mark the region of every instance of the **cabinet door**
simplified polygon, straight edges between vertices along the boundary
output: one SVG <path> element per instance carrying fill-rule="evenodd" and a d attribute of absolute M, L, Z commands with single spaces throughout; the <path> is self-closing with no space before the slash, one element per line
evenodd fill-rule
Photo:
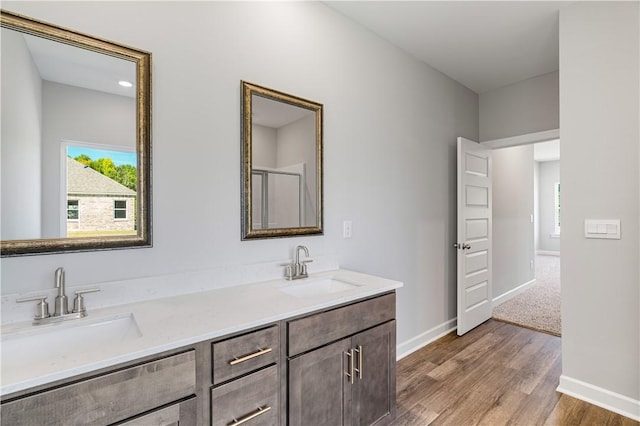
<path fill-rule="evenodd" d="M 395 321 L 391 321 L 356 335 L 352 337 L 351 345 L 355 350 L 355 380 L 352 388 L 353 426 L 360 426 L 377 424 L 381 425 L 390 423 L 395 416 L 395 398 L 396 394 L 395 371 Z"/>
<path fill-rule="evenodd" d="M 345 339 L 332 344 L 301 355 L 288 361 L 289 365 L 289 426 L 328 425 L 336 426 L 345 424 L 344 419 L 350 419 L 351 385 L 346 374 L 350 361 L 347 354 L 351 347 L 351 339 Z"/>

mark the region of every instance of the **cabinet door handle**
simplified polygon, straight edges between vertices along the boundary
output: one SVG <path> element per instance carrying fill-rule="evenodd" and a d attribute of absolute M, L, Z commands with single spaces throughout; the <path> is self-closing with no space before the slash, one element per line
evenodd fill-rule
<path fill-rule="evenodd" d="M 348 372 L 345 373 L 350 380 L 350 384 L 354 384 L 354 380 L 355 376 L 354 371 L 354 349 L 350 349 L 349 352 L 344 352 L 344 353 L 348 358 L 349 356 L 349 365 Z"/>
<path fill-rule="evenodd" d="M 239 358 L 234 358 L 233 360 L 229 361 L 229 364 L 233 366 L 234 365 L 244 362 L 262 355 L 272 352 L 272 348 L 268 348 L 262 349 L 258 348 L 260 349 L 256 352 L 243 356 Z"/>
<path fill-rule="evenodd" d="M 358 378 L 362 380 L 363 366 L 363 347 L 359 344 L 357 348 L 352 350 L 358 353 L 358 367 L 354 369 L 354 370 L 358 372 Z"/>
<path fill-rule="evenodd" d="M 232 422 L 228 423 L 228 426 L 237 426 L 249 421 L 271 410 L 271 406 L 265 406 L 263 407 L 258 407 L 255 411 L 244 416 L 238 419 L 234 419 Z"/>

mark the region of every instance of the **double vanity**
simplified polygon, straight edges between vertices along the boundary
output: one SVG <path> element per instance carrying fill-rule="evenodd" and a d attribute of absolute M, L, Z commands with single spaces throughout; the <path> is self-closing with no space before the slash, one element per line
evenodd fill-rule
<path fill-rule="evenodd" d="M 86 318 L 36 326 L 28 322 L 5 325 L 2 331 L 2 425 L 30 424 L 231 425 L 388 424 L 395 415 L 395 291 L 402 283 L 344 270 L 315 273 L 302 280 L 275 280 L 100 309 L 90 310 Z"/>
<path fill-rule="evenodd" d="M 343 270 L 308 273 L 308 249 L 298 245 L 293 262 L 285 265 L 284 279 L 240 285 L 232 279 L 228 287 L 199 291 L 184 289 L 183 276 L 147 278 L 149 299 L 92 310 L 92 300 L 117 292 L 119 300 L 140 288 L 104 285 L 101 293 L 83 296 L 98 289 L 81 288 L 71 301 L 65 293 L 63 269 L 56 271 L 57 295 L 50 310 L 46 295 L 28 295 L 16 301 L 34 304 L 36 313 L 33 321 L 9 322 L 2 326 L 1 425 L 273 425 L 354 425 L 389 424 L 395 416 L 395 290 L 403 285 L 399 282 Z M 3 44 L 3 81 L 23 82 L 23 75 L 36 72 L 29 61 L 19 61 L 15 58 L 38 58 L 38 52 L 52 53 L 54 68 L 87 77 L 108 75 L 113 87 L 120 78 L 108 70 L 128 70 L 126 82 L 132 91 L 110 87 L 108 97 L 101 88 L 72 81 L 62 84 L 40 71 L 34 80 L 46 88 L 41 97 L 32 96 L 35 85 L 29 81 L 14 94 L 17 98 L 37 101 L 36 107 L 15 112 L 22 120 L 3 119 L 18 132 L 28 129 L 40 157 L 62 159 L 38 174 L 44 194 L 66 194 L 55 202 L 26 208 L 24 193 L 37 192 L 24 190 L 25 175 L 33 176 L 31 148 L 20 138 L 2 140 L 2 159 L 28 158 L 26 165 L 12 164 L 11 169 L 21 172 L 3 180 L 3 188 L 18 188 L 12 203 L 3 195 L 1 257 L 152 247 L 151 142 L 151 53 L 0 9 Z M 323 203 L 323 104 L 241 80 L 241 240 L 318 235 L 324 234 Z M 103 141 L 120 141 L 108 148 L 111 153 L 136 153 L 129 167 L 137 183 L 119 182 L 104 174 L 99 180 L 119 189 L 103 194 L 98 185 L 81 191 L 68 182 L 59 187 L 60 176 L 71 176 L 69 170 L 85 171 L 101 160 L 87 155 L 93 149 L 104 149 Z M 78 109 L 112 111 L 109 102 L 117 100 L 126 123 L 99 120 L 91 126 L 59 102 L 80 91 L 93 100 Z M 78 121 L 93 131 L 78 147 L 73 144 Z M 46 212 L 32 221 L 38 226 L 24 226 L 24 210 Z M 91 283 L 110 262 L 99 260 L 87 280 Z M 110 136 L 111 129 L 129 128 L 130 138 Z M 87 58 L 87 64 L 66 60 L 69 49 L 75 57 Z M 96 216 L 97 202 L 108 206 L 107 213 Z M 171 288 L 186 294 L 163 293 L 168 280 Z M 32 109 L 54 119 L 29 116 Z M 55 127 L 36 127 L 57 119 Z M 133 225 L 121 230 L 125 219 Z M 50 99 L 51 91 L 64 94 Z M 144 262 L 157 261 L 147 255 Z"/>

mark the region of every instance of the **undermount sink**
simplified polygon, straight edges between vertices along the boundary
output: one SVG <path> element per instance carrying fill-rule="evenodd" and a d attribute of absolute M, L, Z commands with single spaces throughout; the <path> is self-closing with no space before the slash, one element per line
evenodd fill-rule
<path fill-rule="evenodd" d="M 282 292 L 297 297 L 311 297 L 342 292 L 355 289 L 361 286 L 360 284 L 356 284 L 344 281 L 334 278 L 329 277 L 327 278 L 322 278 L 309 280 L 305 279 L 298 281 L 296 281 L 284 287 L 278 288 Z"/>
<path fill-rule="evenodd" d="M 2 336 L 1 346 L 2 362 L 5 367 L 27 365 L 45 361 L 50 362 L 67 354 L 97 350 L 106 346 L 140 338 L 142 334 L 132 313 L 124 313 L 100 318 L 84 318 L 64 323 L 33 326 L 27 330 L 6 334 Z"/>

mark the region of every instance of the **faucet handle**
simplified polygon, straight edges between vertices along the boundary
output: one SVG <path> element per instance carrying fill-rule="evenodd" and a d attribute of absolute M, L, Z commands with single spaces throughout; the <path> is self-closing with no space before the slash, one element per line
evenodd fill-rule
<path fill-rule="evenodd" d="M 308 276 L 307 268 L 307 264 L 313 262 L 313 260 L 309 259 L 308 259 L 300 262 L 300 275 L 304 277 Z"/>
<path fill-rule="evenodd" d="M 16 299 L 16 302 L 20 303 L 25 302 L 35 301 L 39 301 L 36 307 L 36 312 L 35 319 L 39 319 L 48 318 L 49 316 L 48 304 L 46 300 L 48 296 L 44 295 L 39 296 L 35 296 Z"/>
<path fill-rule="evenodd" d="M 84 303 L 84 299 L 83 294 L 97 292 L 101 290 L 98 288 L 90 288 L 92 289 L 79 290 L 75 291 L 75 293 L 73 313 L 81 313 L 83 317 L 86 312 L 86 309 Z"/>
<path fill-rule="evenodd" d="M 291 280 L 293 276 L 293 264 L 291 263 L 286 263 L 279 265 L 285 267 L 285 278 L 289 280 Z"/>

